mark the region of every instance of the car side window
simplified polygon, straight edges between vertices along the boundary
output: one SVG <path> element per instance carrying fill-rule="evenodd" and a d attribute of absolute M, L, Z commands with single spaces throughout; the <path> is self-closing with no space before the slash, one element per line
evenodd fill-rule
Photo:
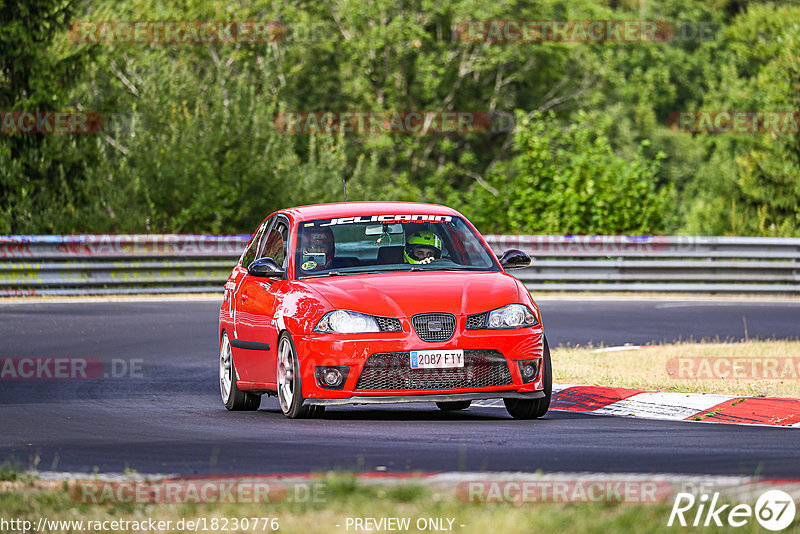
<path fill-rule="evenodd" d="M 266 235 L 259 253 L 258 258 L 270 257 L 280 266 L 285 267 L 285 263 L 287 255 L 288 233 L 288 221 L 280 217 Z"/>
<path fill-rule="evenodd" d="M 242 265 L 246 270 L 257 257 L 257 253 L 265 231 L 273 221 L 273 218 L 267 220 L 259 227 L 247 248 L 242 255 Z"/>

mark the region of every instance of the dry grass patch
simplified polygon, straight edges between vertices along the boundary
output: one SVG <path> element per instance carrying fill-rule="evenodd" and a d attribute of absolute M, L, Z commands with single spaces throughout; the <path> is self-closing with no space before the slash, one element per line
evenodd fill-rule
<path fill-rule="evenodd" d="M 586 384 L 663 391 L 728 394 L 732 395 L 800 398 L 800 341 L 749 341 L 740 343 L 682 343 L 611 352 L 598 352 L 596 348 L 557 347 L 552 351 L 554 382 L 566 384 Z"/>

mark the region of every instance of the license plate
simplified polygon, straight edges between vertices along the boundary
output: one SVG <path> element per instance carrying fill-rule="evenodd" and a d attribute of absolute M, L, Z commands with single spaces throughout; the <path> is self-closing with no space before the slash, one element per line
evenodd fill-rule
<path fill-rule="evenodd" d="M 410 366 L 412 369 L 435 368 L 457 368 L 464 367 L 464 351 L 459 348 L 454 350 L 432 350 L 410 351 Z"/>

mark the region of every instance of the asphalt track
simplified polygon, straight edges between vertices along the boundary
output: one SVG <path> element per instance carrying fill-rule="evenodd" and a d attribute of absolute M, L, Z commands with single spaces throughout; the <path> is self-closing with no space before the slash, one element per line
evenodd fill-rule
<path fill-rule="evenodd" d="M 222 406 L 218 395 L 216 328 L 218 301 L 208 300 L 155 300 L 122 302 L 0 303 L 0 357 L 85 357 L 141 363 L 141 376 L 86 380 L 0 380 L 0 461 L 14 456 L 23 466 L 41 470 L 121 472 L 127 467 L 143 473 L 295 473 L 333 469 L 407 471 L 476 471 L 615 472 L 759 475 L 800 478 L 798 430 L 790 429 L 643 420 L 551 411 L 544 420 L 515 422 L 500 408 L 471 408 L 465 413 L 445 414 L 429 404 L 382 407 L 329 407 L 323 419 L 290 421 L 281 415 L 275 398 L 265 399 L 257 413 L 228 413 Z M 697 301 L 628 298 L 576 300 L 540 299 L 544 322 L 551 344 L 634 344 L 685 339 L 735 339 L 750 338 L 796 338 L 800 333 L 800 301 L 721 300 Z"/>

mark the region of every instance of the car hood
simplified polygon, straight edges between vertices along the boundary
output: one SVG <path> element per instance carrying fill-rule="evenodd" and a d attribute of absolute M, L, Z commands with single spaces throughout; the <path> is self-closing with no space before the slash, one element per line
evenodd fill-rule
<path fill-rule="evenodd" d="M 344 309 L 381 316 L 407 317 L 426 312 L 446 312 L 458 315 L 465 315 L 483 312 L 511 303 L 519 302 L 517 279 L 503 272 L 452 272 L 412 272 L 350 275 L 302 281 L 308 288 L 318 293 L 335 309 Z"/>

